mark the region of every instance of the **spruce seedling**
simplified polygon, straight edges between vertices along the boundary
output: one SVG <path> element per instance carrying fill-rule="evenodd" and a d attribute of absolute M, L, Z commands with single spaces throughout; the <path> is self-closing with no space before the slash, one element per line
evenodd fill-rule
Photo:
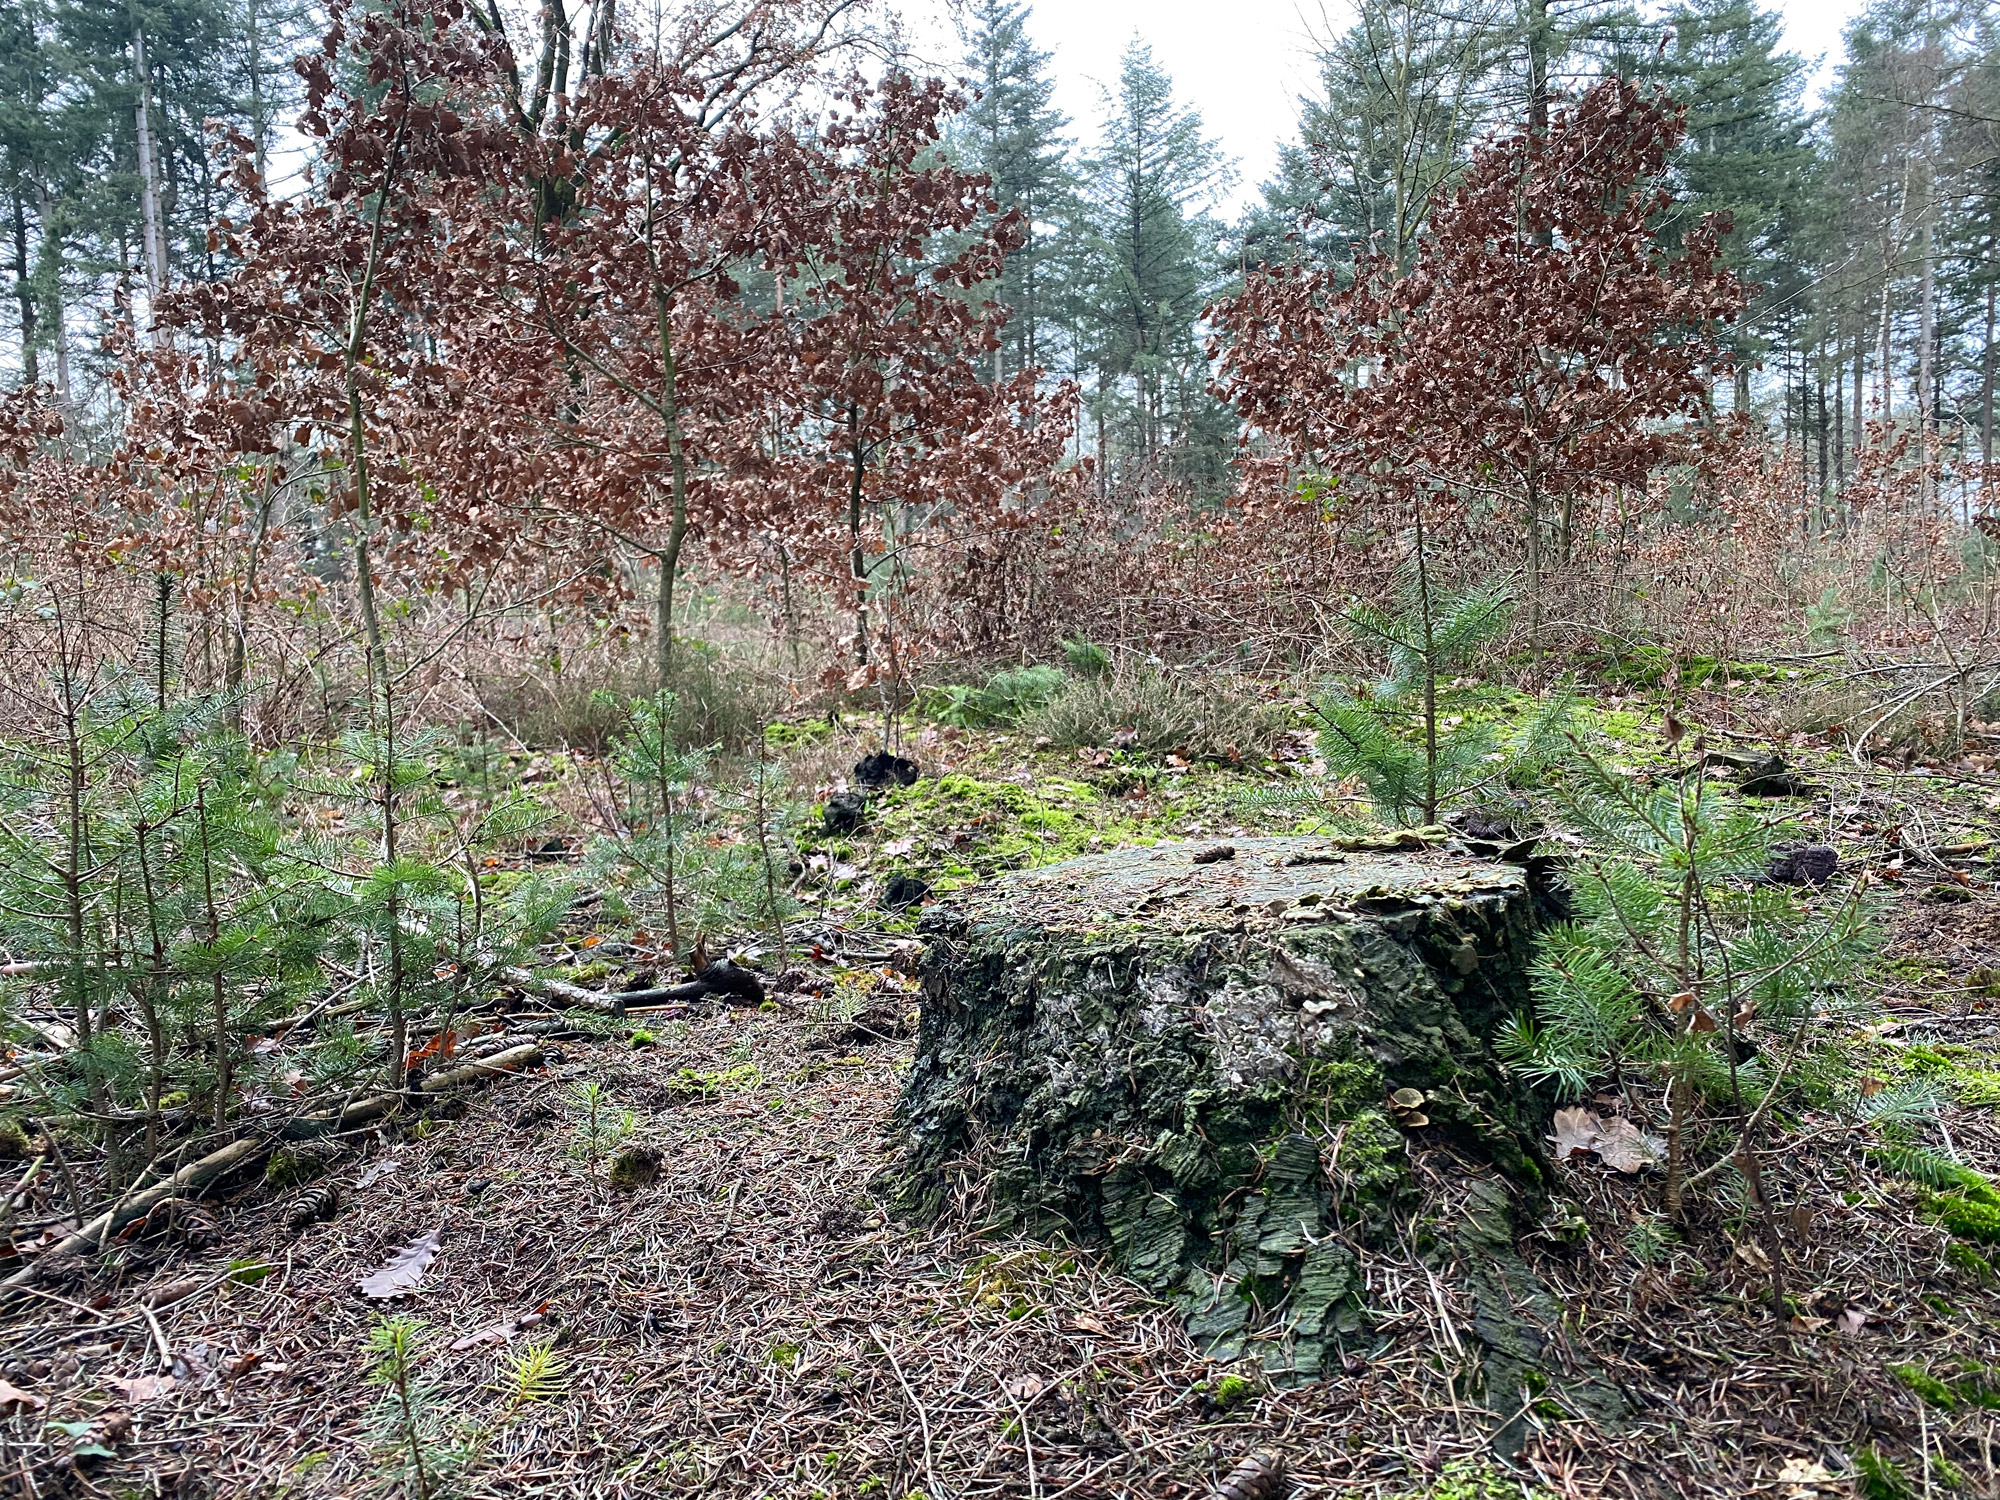
<path fill-rule="evenodd" d="M 675 864 L 680 835 L 680 813 L 689 793 L 707 776 L 707 752 L 681 748 L 675 736 L 680 717 L 677 695 L 664 690 L 649 698 L 632 700 L 628 732 L 617 744 L 616 764 L 637 796 L 630 820 L 633 831 L 621 840 L 623 856 L 660 886 L 664 893 L 669 945 L 677 958 L 683 951 Z"/>
<path fill-rule="evenodd" d="M 1454 593 L 1436 588 L 1419 545 L 1419 559 L 1405 572 L 1394 611 L 1361 602 L 1343 616 L 1358 639 L 1386 658 L 1381 679 L 1356 691 L 1338 687 L 1321 695 L 1312 706 L 1322 725 L 1317 748 L 1331 778 L 1355 777 L 1365 786 L 1379 816 L 1395 825 L 1434 824 L 1444 809 L 1509 776 L 1548 762 L 1559 747 L 1570 700 L 1554 695 L 1508 753 L 1501 753 L 1493 724 L 1480 716 L 1496 696 L 1489 687 L 1453 688 L 1449 679 L 1474 665 L 1480 653 L 1504 633 L 1514 608 L 1508 587 L 1497 582 Z"/>
<path fill-rule="evenodd" d="M 1685 1189 L 1728 1166 L 1739 1172 L 1771 1266 L 1772 1307 L 1785 1317 L 1783 1247 L 1758 1167 L 1759 1144 L 1781 1099 L 1806 1077 L 1839 1069 L 1835 1032 L 1822 1021 L 1854 1019 L 1853 989 L 1875 944 L 1874 922 L 1859 882 L 1847 894 L 1810 902 L 1762 878 L 1781 827 L 1719 791 L 1698 765 L 1685 777 L 1648 788 L 1580 753 L 1566 809 L 1589 850 L 1570 867 L 1574 920 L 1547 933 L 1533 971 L 1535 1012 L 1504 1027 L 1497 1044 L 1507 1065 L 1560 1099 L 1576 1098 L 1596 1079 L 1624 1091 L 1635 1116 L 1646 1117 L 1634 1080 L 1652 1080 L 1664 1087 L 1666 1122 L 1663 1200 L 1668 1219 L 1680 1221 Z M 1718 1136 L 1728 1144 L 1703 1165 L 1694 1159 L 1701 1140 Z"/>
<path fill-rule="evenodd" d="M 582 1115 L 577 1127 L 578 1146 L 589 1162 L 591 1173 L 596 1173 L 605 1155 L 630 1136 L 636 1127 L 635 1117 L 628 1111 L 614 1111 L 608 1090 L 598 1080 L 587 1080 L 572 1090 L 571 1103 Z"/>
<path fill-rule="evenodd" d="M 435 1392 L 415 1374 L 426 1330 L 419 1321 L 402 1314 L 379 1319 L 368 1332 L 366 1349 L 373 1362 L 367 1380 L 385 1390 L 372 1413 L 384 1457 L 400 1470 L 419 1500 L 430 1500 L 449 1455 L 437 1447 L 430 1433 Z"/>
<path fill-rule="evenodd" d="M 512 1421 L 524 1406 L 555 1399 L 564 1393 L 566 1386 L 565 1362 L 554 1350 L 552 1339 L 533 1344 L 522 1353 L 503 1356 L 501 1378 L 498 1386 L 508 1397 L 507 1409 L 501 1418 L 502 1425 Z"/>

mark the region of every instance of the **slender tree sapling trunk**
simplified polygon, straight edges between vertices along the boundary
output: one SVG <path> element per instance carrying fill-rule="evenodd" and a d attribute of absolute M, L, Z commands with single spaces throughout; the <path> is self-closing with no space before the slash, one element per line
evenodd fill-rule
<path fill-rule="evenodd" d="M 864 495 L 865 457 L 861 435 L 858 405 L 850 403 L 848 409 L 850 444 L 850 487 L 847 517 L 851 574 L 855 591 L 855 649 L 857 665 L 865 667 L 869 661 L 868 606 L 869 573 L 861 537 L 861 524 Z"/>
<path fill-rule="evenodd" d="M 131 988 L 147 1033 L 147 1052 L 145 1149 L 148 1160 L 158 1155 L 161 1121 L 161 1099 L 166 1062 L 166 1040 L 159 1007 L 171 981 L 164 933 L 160 918 L 160 900 L 149 852 L 148 837 L 157 830 L 143 817 L 134 826 L 135 846 L 140 873 L 149 947 L 146 972 Z"/>
<path fill-rule="evenodd" d="M 672 327 L 673 296 L 656 275 L 653 285 L 654 310 L 661 363 L 660 415 L 668 446 L 671 490 L 671 515 L 666 543 L 659 555 L 661 572 L 656 641 L 658 690 L 668 692 L 672 683 L 673 619 L 676 575 L 689 523 L 686 460 L 683 442 L 678 389 L 678 371 Z"/>
<path fill-rule="evenodd" d="M 204 787 L 197 785 L 196 800 L 204 903 L 213 972 L 211 976 L 215 1091 L 213 1123 L 219 1131 L 226 1125 L 228 1098 L 232 1077 L 233 1050 L 230 1039 L 226 981 L 220 962 L 220 926 L 214 888 L 214 861 Z"/>
<path fill-rule="evenodd" d="M 370 542 L 373 526 L 369 486 L 369 458 L 360 377 L 367 346 L 368 321 L 380 268 L 391 193 L 395 187 L 407 125 L 401 117 L 387 153 L 360 284 L 354 291 L 343 366 L 355 515 L 353 543 L 359 601 L 363 618 L 370 696 L 380 725 L 377 755 L 380 762 L 377 792 L 382 816 L 382 852 L 385 865 L 394 866 L 399 856 L 395 764 L 395 700 L 381 615 L 374 591 Z M 388 1076 L 391 1087 L 400 1088 L 404 1080 L 407 1043 L 399 895 L 392 886 L 387 903 L 389 1060 Z"/>

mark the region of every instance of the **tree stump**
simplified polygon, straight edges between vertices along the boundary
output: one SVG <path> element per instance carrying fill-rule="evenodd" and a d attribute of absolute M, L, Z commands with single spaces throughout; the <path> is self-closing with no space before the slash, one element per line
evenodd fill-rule
<path fill-rule="evenodd" d="M 1487 1042 L 1497 1022 L 1524 1008 L 1539 901 L 1525 868 L 1430 847 L 1421 834 L 1362 839 L 1299 837 L 1165 844 L 1080 858 L 962 892 L 925 913 L 924 1003 L 914 1065 L 898 1110 L 907 1143 L 896 1187 L 906 1211 L 934 1212 L 976 1177 L 1002 1220 L 1103 1238 L 1125 1274 L 1180 1306 L 1195 1337 L 1217 1358 L 1257 1357 L 1274 1374 L 1338 1373 L 1344 1355 L 1365 1350 L 1370 1319 L 1357 1257 L 1415 1197 L 1407 1146 L 1413 1134 L 1451 1140 L 1531 1192 L 1547 1182 L 1540 1113 L 1497 1064 Z"/>

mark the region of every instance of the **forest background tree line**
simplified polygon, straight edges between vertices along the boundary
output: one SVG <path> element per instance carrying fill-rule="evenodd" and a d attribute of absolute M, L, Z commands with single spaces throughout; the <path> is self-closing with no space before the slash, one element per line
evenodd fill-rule
<path fill-rule="evenodd" d="M 240 689 L 261 659 L 324 663 L 352 615 L 385 678 L 378 591 L 470 640 L 530 642 L 556 672 L 579 650 L 647 633 L 657 682 L 698 610 L 760 614 L 792 679 L 895 698 L 935 662 L 1046 654 L 1065 629 L 1172 653 L 1290 661 L 1325 598 L 1380 589 L 1402 551 L 1410 497 L 1385 475 L 1431 474 L 1429 529 L 1459 575 L 1524 572 L 1533 657 L 1650 635 L 1688 651 L 1855 626 L 1893 646 L 1940 638 L 1952 609 L 1989 613 L 1996 569 L 1982 521 L 1992 453 L 1996 281 L 1987 184 L 1999 121 L 1989 5 L 1881 4 L 1855 22 L 1823 108 L 1806 107 L 1807 68 L 1751 0 L 1668 7 L 1502 0 L 1452 10 L 1375 0 L 1319 47 L 1320 82 L 1257 205 L 1227 221 L 1233 166 L 1137 37 L 1092 122 L 1065 119 L 1025 5 L 985 0 L 966 11 L 955 79 L 923 80 L 893 15 L 856 0 L 666 7 L 236 7 L 214 0 L 123 12 L 35 0 L 9 9 L 1 154 L 11 225 L 22 469 L 8 482 L 10 530 L 26 549 L 115 562 L 175 613 L 202 682 Z M 1267 363 L 1245 338 L 1277 285 L 1304 288 L 1291 322 L 1462 312 L 1449 360 L 1468 372 L 1535 351 L 1484 425 L 1539 433 L 1504 483 L 1471 446 L 1452 469 L 1419 452 L 1409 413 L 1381 412 L 1403 443 L 1341 450 L 1304 437 L 1354 390 L 1383 385 L 1399 356 L 1386 326 Z M 1511 264 L 1672 267 L 1648 309 L 1564 270 L 1482 306 L 1477 246 L 1440 230 L 1482 153 L 1514 153 L 1520 190 L 1567 196 Z M 1661 157 L 1625 156 L 1602 184 L 1558 181 L 1553 140 L 1614 80 L 1672 140 Z M 319 665 L 273 686 L 287 713 L 339 717 Z M 1652 204 L 1627 244 L 1584 211 L 1590 192 Z"/>
<path fill-rule="evenodd" d="M 1055 108 L 1049 57 L 1033 45 L 1027 6 L 984 0 L 969 9 L 962 75 L 972 100 L 947 127 L 952 158 L 989 178 L 999 212 L 1019 212 L 1025 233 L 993 292 L 1013 313 L 991 362 L 995 379 L 1028 368 L 1080 383 L 1085 409 L 1077 449 L 1101 457 L 1096 482 L 1105 493 L 1167 485 L 1209 502 L 1228 492 L 1235 419 L 1210 391 L 1202 310 L 1257 264 L 1303 258 L 1340 266 L 1363 244 L 1406 262 L 1477 140 L 1505 122 L 1546 119 L 1550 98 L 1604 73 L 1659 84 L 1690 107 L 1688 135 L 1670 168 L 1678 195 L 1667 237 L 1711 210 L 1732 215 L 1728 262 L 1759 289 L 1735 339 L 1746 358 L 1721 404 L 1759 410 L 1797 450 L 1813 490 L 1837 495 L 1871 414 L 1905 417 L 1961 452 L 1992 460 L 1995 307 L 1994 138 L 2000 111 L 1991 7 L 1935 0 L 1876 5 L 1855 23 L 1823 106 L 1806 107 L 1806 61 L 1782 50 L 1779 16 L 1746 0 L 1708 0 L 1648 10 L 1610 4 L 1488 0 L 1443 14 L 1423 5 L 1367 0 L 1351 27 L 1319 44 L 1320 83 L 1257 206 L 1230 224 L 1219 209 L 1234 167 L 1136 37 L 1096 120 L 1070 121 Z M 315 8 L 292 0 L 193 0 L 115 7 L 23 0 L 0 17 L 0 147 L 15 364 L 23 384 L 46 380 L 101 438 L 117 424 L 101 341 L 104 324 L 160 289 L 225 273 L 207 230 L 243 203 L 213 149 L 215 127 L 241 130 L 279 195 L 310 188 L 296 129 L 299 86 L 288 59 L 323 27 Z"/>

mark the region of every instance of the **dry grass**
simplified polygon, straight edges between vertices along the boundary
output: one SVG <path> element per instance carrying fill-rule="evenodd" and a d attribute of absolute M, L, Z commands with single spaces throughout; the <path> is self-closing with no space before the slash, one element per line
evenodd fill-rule
<path fill-rule="evenodd" d="M 1202 674 L 1125 659 L 1103 677 L 1072 677 L 1050 700 L 1022 716 L 1020 732 L 1064 748 L 1127 746 L 1151 754 L 1236 763 L 1261 755 L 1285 725 L 1288 715 L 1268 700 L 1268 685 L 1217 673 Z"/>

